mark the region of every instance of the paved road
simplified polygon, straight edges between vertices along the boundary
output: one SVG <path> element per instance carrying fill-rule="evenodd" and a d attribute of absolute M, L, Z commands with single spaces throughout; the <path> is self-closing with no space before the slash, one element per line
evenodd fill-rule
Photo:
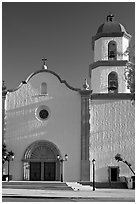
<path fill-rule="evenodd" d="M 3 188 L 2 190 L 3 202 L 52 202 L 101 202 L 135 202 L 135 190 L 131 189 L 96 189 L 95 191 L 89 190 L 81 190 L 77 191 L 67 190 L 61 190 L 33 189 L 19 189 Z"/>
<path fill-rule="evenodd" d="M 116 199 L 112 198 L 26 198 L 4 197 L 3 199 L 2 197 L 2 202 L 124 202 L 122 201 L 127 202 L 133 202 L 136 200 L 132 199 L 124 199 L 123 201 L 123 198 L 114 198 Z"/>

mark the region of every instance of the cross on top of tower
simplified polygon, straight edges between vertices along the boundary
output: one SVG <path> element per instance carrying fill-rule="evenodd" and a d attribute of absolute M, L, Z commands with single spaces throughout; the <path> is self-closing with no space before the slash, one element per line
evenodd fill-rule
<path fill-rule="evenodd" d="M 43 69 L 47 69 L 47 65 L 46 61 L 47 63 L 47 58 L 43 57 L 45 58 L 42 58 L 43 63 L 42 68 Z"/>
<path fill-rule="evenodd" d="M 107 21 L 109 22 L 113 22 L 114 20 L 114 15 L 113 14 L 109 14 L 107 17 Z"/>
<path fill-rule="evenodd" d="M 44 57 L 43 59 L 42 57 L 43 65 L 46 65 L 47 58 Z"/>

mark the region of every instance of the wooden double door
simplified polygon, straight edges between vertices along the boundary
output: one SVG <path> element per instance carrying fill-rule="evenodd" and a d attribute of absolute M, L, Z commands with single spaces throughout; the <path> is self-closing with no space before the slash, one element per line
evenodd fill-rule
<path fill-rule="evenodd" d="M 30 180 L 33 181 L 38 181 L 42 180 L 47 181 L 55 181 L 56 177 L 56 162 L 30 162 Z"/>

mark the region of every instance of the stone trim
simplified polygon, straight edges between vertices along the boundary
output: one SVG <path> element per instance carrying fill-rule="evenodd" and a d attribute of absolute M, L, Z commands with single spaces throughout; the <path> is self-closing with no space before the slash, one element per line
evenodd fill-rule
<path fill-rule="evenodd" d="M 133 100 L 135 97 L 135 93 L 94 93 L 92 94 L 90 99 L 93 100 Z"/>
<path fill-rule="evenodd" d="M 87 98 L 92 94 L 92 90 L 80 90 L 79 92 L 81 95 L 81 97 L 87 97 Z"/>
<path fill-rule="evenodd" d="M 74 91 L 80 91 L 80 89 L 76 88 L 73 87 L 69 85 L 66 81 L 61 79 L 59 75 L 54 72 L 50 70 L 45 70 L 41 69 L 43 70 L 39 70 L 31 74 L 26 80 L 27 81 L 22 81 L 21 83 L 17 88 L 8 90 L 8 92 L 13 92 L 19 89 L 23 84 L 27 84 L 28 81 L 35 75 L 39 73 L 44 72 L 50 73 L 57 77 L 59 79 L 60 83 L 64 83 L 68 88 Z"/>
<path fill-rule="evenodd" d="M 98 61 L 97 61 L 89 65 L 90 70 L 93 69 L 94 69 L 100 66 L 125 66 L 126 65 L 128 61 L 126 60 L 100 60 Z"/>
<path fill-rule="evenodd" d="M 81 160 L 89 160 L 89 141 L 90 131 L 89 116 L 90 118 L 89 109 L 89 101 L 92 91 L 90 90 L 82 90 L 80 91 L 81 97 Z"/>
<path fill-rule="evenodd" d="M 97 61 L 89 65 L 89 76 L 91 79 L 91 71 L 96 68 L 99 68 L 101 66 L 126 66 L 126 65 L 128 61 L 126 60 L 100 60 L 98 61 Z"/>

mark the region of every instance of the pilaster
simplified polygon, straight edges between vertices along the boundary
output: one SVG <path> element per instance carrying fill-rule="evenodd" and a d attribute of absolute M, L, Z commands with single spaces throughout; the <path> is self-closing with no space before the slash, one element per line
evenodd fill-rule
<path fill-rule="evenodd" d="M 89 106 L 89 102 L 92 91 L 90 90 L 82 90 L 80 91 L 81 97 L 81 181 L 89 181 L 90 179 L 90 169 L 89 152 L 89 143 L 90 129 L 89 118 L 90 120 Z"/>

